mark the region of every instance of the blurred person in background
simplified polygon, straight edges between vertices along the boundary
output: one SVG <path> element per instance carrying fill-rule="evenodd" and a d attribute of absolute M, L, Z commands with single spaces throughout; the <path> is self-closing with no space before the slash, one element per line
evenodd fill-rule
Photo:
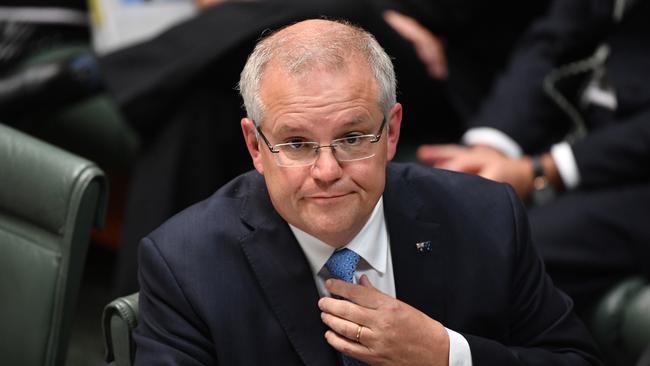
<path fill-rule="evenodd" d="M 433 145 L 421 147 L 417 153 L 422 162 L 437 167 L 471 173 L 511 184 L 522 198 L 532 203 L 529 212 L 533 237 L 556 284 L 574 298 L 578 311 L 583 312 L 606 290 L 621 279 L 634 274 L 648 275 L 650 254 L 650 229 L 647 224 L 650 212 L 650 75 L 646 70 L 650 60 L 650 22 L 650 3 L 645 1 L 583 0 L 562 0 L 553 2 L 552 11 L 533 25 L 506 71 L 499 79 L 463 138 L 465 145 Z"/>

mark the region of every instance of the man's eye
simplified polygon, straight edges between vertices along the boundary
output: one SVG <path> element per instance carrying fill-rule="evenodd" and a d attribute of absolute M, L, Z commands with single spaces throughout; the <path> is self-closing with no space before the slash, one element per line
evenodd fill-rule
<path fill-rule="evenodd" d="M 307 146 L 307 144 L 305 144 L 305 141 L 298 139 L 288 140 L 286 145 L 289 149 L 296 150 L 305 149 Z"/>
<path fill-rule="evenodd" d="M 361 135 L 350 135 L 341 139 L 341 142 L 346 145 L 351 145 L 351 146 L 360 144 L 362 139 L 361 138 L 360 139 Z"/>

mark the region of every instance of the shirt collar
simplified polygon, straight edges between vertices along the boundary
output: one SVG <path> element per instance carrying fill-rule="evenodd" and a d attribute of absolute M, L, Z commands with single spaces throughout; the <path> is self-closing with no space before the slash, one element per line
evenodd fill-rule
<path fill-rule="evenodd" d="M 367 264 L 380 273 L 385 273 L 387 265 L 388 245 L 387 231 L 385 227 L 385 222 L 383 206 L 383 198 L 380 198 L 367 222 L 357 235 L 344 247 L 355 251 Z M 310 265 L 313 274 L 318 274 L 334 251 L 336 249 L 315 237 L 289 224 Z"/>

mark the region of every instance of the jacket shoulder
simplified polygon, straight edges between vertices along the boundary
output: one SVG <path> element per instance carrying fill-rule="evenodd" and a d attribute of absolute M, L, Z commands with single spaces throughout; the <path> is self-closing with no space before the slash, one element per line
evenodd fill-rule
<path fill-rule="evenodd" d="M 245 231 L 241 218 L 242 208 L 248 200 L 263 199 L 266 192 L 262 176 L 254 170 L 237 177 L 216 191 L 212 196 L 189 207 L 173 216 L 147 236 L 159 245 L 164 245 L 168 242 L 173 243 L 190 243 L 194 245 L 212 241 L 215 236 L 226 237 L 236 241 Z"/>

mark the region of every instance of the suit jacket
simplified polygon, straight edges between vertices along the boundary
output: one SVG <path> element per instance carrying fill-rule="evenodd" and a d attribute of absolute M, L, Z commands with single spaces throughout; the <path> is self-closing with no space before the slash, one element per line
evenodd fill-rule
<path fill-rule="evenodd" d="M 137 343 L 136 364 L 231 365 L 334 365 L 340 363 L 338 355 L 323 339 L 326 328 L 320 319 L 317 303 L 319 297 L 308 262 L 286 223 L 272 207 L 262 176 L 253 171 L 237 178 L 210 197 L 177 215 L 142 240 L 140 247 L 140 323 L 134 337 Z M 571 300 L 554 288 L 531 244 L 524 210 L 508 186 L 469 176 L 410 165 L 389 164 L 384 199 L 385 214 L 390 238 L 397 297 L 465 336 L 469 343 L 475 365 L 577 365 L 598 364 L 590 337 L 579 320 L 573 315 Z M 416 252 L 415 242 L 431 241 L 431 252 Z"/>

